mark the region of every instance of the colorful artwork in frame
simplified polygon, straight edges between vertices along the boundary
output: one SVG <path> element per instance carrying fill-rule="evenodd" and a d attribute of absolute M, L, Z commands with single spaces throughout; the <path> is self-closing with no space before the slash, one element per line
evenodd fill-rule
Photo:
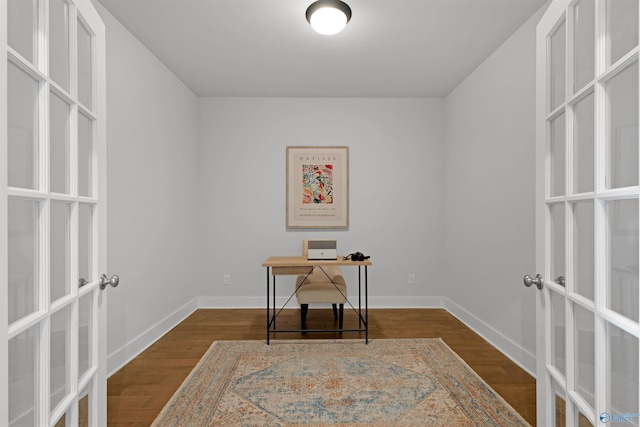
<path fill-rule="evenodd" d="M 318 146 L 314 147 L 290 146 L 287 150 L 287 228 L 348 228 L 348 146 Z"/>

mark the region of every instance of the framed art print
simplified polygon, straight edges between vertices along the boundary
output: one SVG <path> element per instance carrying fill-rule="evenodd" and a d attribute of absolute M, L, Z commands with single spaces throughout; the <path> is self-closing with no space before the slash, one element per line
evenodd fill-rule
<path fill-rule="evenodd" d="M 287 151 L 287 228 L 348 228 L 348 146 L 288 146 Z"/>

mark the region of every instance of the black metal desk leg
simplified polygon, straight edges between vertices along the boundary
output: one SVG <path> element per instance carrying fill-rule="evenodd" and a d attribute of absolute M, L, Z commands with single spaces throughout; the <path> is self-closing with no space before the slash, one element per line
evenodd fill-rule
<path fill-rule="evenodd" d="M 270 297 L 269 293 L 270 281 L 270 267 L 267 267 L 267 300 L 266 309 L 267 323 L 266 321 L 267 327 L 267 331 L 266 329 L 267 337 L 267 345 L 269 345 L 270 331 L 270 312 L 269 303 Z"/>
<path fill-rule="evenodd" d="M 276 329 L 276 277 L 274 274 L 273 279 L 273 326 L 274 332 Z"/>
<path fill-rule="evenodd" d="M 366 315 L 365 324 L 365 343 L 368 344 L 368 326 L 369 322 L 368 315 L 368 272 L 366 264 L 365 267 L 365 317 Z"/>
<path fill-rule="evenodd" d="M 359 287 L 358 300 L 359 308 L 358 312 L 359 318 L 359 329 L 363 328 L 362 327 L 362 307 L 361 300 L 362 302 L 361 293 L 361 266 L 358 266 L 358 281 Z"/>

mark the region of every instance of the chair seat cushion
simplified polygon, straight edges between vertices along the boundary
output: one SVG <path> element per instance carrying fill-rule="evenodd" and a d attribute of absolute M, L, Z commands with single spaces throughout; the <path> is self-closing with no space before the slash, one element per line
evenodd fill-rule
<path fill-rule="evenodd" d="M 339 283 L 334 285 L 333 283 L 326 281 L 314 282 L 306 283 L 299 287 L 296 292 L 296 297 L 299 304 L 327 303 L 336 304 L 344 304 L 346 301 L 346 286 Z"/>

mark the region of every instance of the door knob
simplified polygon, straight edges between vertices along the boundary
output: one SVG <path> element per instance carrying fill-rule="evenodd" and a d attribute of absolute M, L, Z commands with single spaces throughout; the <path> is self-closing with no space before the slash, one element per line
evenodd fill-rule
<path fill-rule="evenodd" d="M 102 274 L 99 280 L 99 286 L 100 290 L 104 290 L 105 289 L 107 285 L 111 285 L 113 287 L 117 287 L 119 283 L 119 277 L 116 275 L 114 275 L 109 279 L 106 274 Z"/>
<path fill-rule="evenodd" d="M 558 284 L 564 287 L 566 286 L 565 276 L 558 276 L 555 281 Z"/>
<path fill-rule="evenodd" d="M 524 284 L 526 287 L 530 287 L 535 284 L 538 289 L 540 290 L 543 288 L 543 284 L 544 280 L 542 275 L 541 274 L 537 274 L 534 279 L 529 275 L 525 275 L 523 279 Z"/>

